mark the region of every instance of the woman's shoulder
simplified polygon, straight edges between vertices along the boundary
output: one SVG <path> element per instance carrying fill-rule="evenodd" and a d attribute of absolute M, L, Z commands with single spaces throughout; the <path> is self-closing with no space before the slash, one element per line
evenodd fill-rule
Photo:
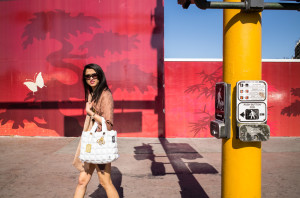
<path fill-rule="evenodd" d="M 100 97 L 98 101 L 93 104 L 93 106 L 97 112 L 101 112 L 100 111 L 101 106 L 107 106 L 107 104 L 113 104 L 113 99 L 112 94 L 110 90 L 103 90 Z"/>
<path fill-rule="evenodd" d="M 104 89 L 101 95 L 101 97 L 112 97 L 112 93 L 111 92 L 109 89 L 105 89 L 105 91 Z"/>
<path fill-rule="evenodd" d="M 103 90 L 100 97 L 98 101 L 101 103 L 105 102 L 106 101 L 113 101 L 113 97 L 111 91 L 108 89 L 104 90 Z"/>

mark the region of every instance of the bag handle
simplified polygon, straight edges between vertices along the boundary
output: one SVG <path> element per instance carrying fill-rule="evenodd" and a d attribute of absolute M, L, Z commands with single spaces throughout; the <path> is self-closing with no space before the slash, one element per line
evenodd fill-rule
<path fill-rule="evenodd" d="M 101 116 L 102 122 L 102 132 L 105 131 L 103 132 L 107 131 L 107 127 L 106 122 L 104 118 L 104 117 Z M 91 130 L 90 131 L 90 132 L 95 133 L 98 127 L 98 123 L 95 121 L 93 126 Z"/>
<path fill-rule="evenodd" d="M 107 131 L 106 121 L 105 121 L 104 117 L 101 116 L 102 120 L 102 131 Z"/>
<path fill-rule="evenodd" d="M 91 130 L 90 131 L 90 132 L 95 133 L 98 127 L 98 123 L 96 122 L 94 122 L 94 124 Z"/>

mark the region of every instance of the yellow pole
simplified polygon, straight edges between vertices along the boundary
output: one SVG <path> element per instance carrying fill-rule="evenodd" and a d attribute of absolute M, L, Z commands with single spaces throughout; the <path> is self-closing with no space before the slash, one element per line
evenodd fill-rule
<path fill-rule="evenodd" d="M 224 82 L 231 84 L 232 100 L 231 104 L 232 110 L 231 115 L 231 139 L 222 139 L 222 198 L 238 198 L 261 197 L 261 142 L 242 142 L 238 139 L 236 139 L 236 97 L 236 83 L 240 80 L 261 80 L 261 14 L 258 12 L 248 13 L 242 12 L 237 9 L 225 9 L 224 13 L 223 47 L 223 76 Z M 239 0 L 226 0 L 224 1 L 239 2 Z"/>

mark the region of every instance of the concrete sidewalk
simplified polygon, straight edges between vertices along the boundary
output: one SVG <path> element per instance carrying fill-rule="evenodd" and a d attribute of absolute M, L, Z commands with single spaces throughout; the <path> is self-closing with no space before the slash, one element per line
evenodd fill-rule
<path fill-rule="evenodd" d="M 169 197 L 173 198 L 208 197 L 216 198 L 221 197 L 221 140 L 209 138 L 205 139 L 180 139 L 134 138 L 118 138 L 120 158 L 112 164 L 112 179 L 121 197 L 138 198 L 144 198 Z M 0 137 L 0 148 L 1 152 L 0 163 L 0 198 L 7 198 L 64 198 L 73 197 L 79 173 L 71 164 L 80 138 L 57 138 L 35 137 Z M 262 142 L 262 197 L 295 197 L 299 197 L 300 193 L 300 138 L 272 138 L 267 142 Z M 100 186 L 95 173 L 88 187 L 86 197 L 106 197 L 104 190 Z"/>

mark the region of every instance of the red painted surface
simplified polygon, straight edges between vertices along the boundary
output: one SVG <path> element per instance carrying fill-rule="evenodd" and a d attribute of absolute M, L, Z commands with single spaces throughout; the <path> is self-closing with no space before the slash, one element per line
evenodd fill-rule
<path fill-rule="evenodd" d="M 211 137 L 209 130 L 209 124 L 210 120 L 214 120 L 214 84 L 222 80 L 222 62 L 174 62 L 165 62 L 165 78 L 166 96 L 165 100 L 166 110 L 166 137 Z M 268 124 L 271 129 L 271 136 L 300 136 L 300 131 L 296 125 L 300 122 L 300 81 L 299 77 L 300 71 L 300 62 L 262 62 L 262 79 L 268 83 Z"/>
<path fill-rule="evenodd" d="M 158 136 L 158 121 L 157 104 L 162 103 L 163 97 L 158 92 L 158 75 L 162 75 L 163 69 L 163 0 L 142 1 L 128 0 L 104 1 L 93 0 L 89 1 L 77 0 L 70 1 L 50 0 L 39 1 L 35 0 L 21 1 L 0 1 L 0 61 L 1 65 L 0 76 L 0 88 L 1 92 L 0 101 L 0 135 L 51 136 L 78 136 L 81 132 L 84 119 L 84 94 L 81 79 L 82 68 L 85 64 L 94 63 L 101 65 L 105 73 L 115 101 L 115 127 L 120 136 L 133 136 L 154 137 Z M 37 75 L 41 72 L 41 76 Z"/>
<path fill-rule="evenodd" d="M 215 113 L 215 104 L 214 100 L 215 96 L 215 84 L 222 81 L 222 62 L 165 62 L 165 91 L 166 99 L 165 97 L 166 119 L 166 137 L 211 137 L 209 130 L 210 121 L 214 119 Z"/>
<path fill-rule="evenodd" d="M 214 87 L 216 82 L 222 81 L 222 62 L 163 62 L 164 13 L 162 0 L 151 0 L 147 1 L 125 0 L 106 1 L 92 0 L 88 1 L 78 0 L 69 1 L 51 0 L 20 0 L 18 1 L 0 1 L 0 62 L 1 66 L 0 75 L 0 135 L 43 136 L 78 136 L 81 132 L 85 115 L 81 77 L 82 68 L 85 64 L 94 63 L 100 64 L 105 72 L 115 101 L 115 128 L 121 137 L 211 137 L 209 131 L 209 122 L 214 118 Z M 271 127 L 271 136 L 300 136 L 300 131 L 296 125 L 300 120 L 300 81 L 298 76 L 300 72 L 300 62 L 265 62 L 262 67 L 263 79 L 269 83 L 269 112 L 268 123 Z M 163 78 L 165 82 L 165 90 L 163 90 Z M 162 112 L 165 104 L 165 114 Z"/>
<path fill-rule="evenodd" d="M 262 77 L 268 84 L 269 89 L 268 110 L 268 123 L 270 126 L 272 136 L 300 136 L 300 130 L 298 125 L 300 122 L 300 77 L 299 79 L 300 71 L 300 62 L 264 62 L 262 69 Z"/>

